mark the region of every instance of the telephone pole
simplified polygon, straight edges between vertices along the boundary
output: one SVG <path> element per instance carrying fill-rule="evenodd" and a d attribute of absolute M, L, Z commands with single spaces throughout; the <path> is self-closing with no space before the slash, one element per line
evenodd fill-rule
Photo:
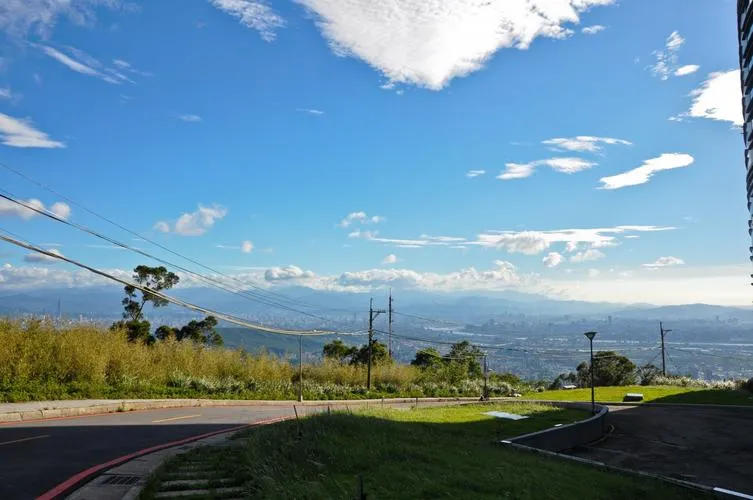
<path fill-rule="evenodd" d="M 368 356 L 367 379 L 367 391 L 369 391 L 371 387 L 372 356 L 373 334 L 373 325 L 374 319 L 381 313 L 387 312 L 383 310 L 373 310 L 373 298 L 371 298 L 370 301 L 369 317 L 368 338 L 368 350 L 367 348 Z"/>
<path fill-rule="evenodd" d="M 489 400 L 488 381 L 489 376 L 488 369 L 488 357 L 486 352 L 484 352 L 483 357 L 484 380 L 484 384 L 482 400 L 487 401 Z"/>
<path fill-rule="evenodd" d="M 303 376 L 302 353 L 302 342 L 303 336 L 299 334 L 299 378 L 298 397 L 298 401 L 301 402 L 303 401 Z"/>
<path fill-rule="evenodd" d="M 666 370 L 665 349 L 665 334 L 670 332 L 673 330 L 663 328 L 663 324 L 660 320 L 660 330 L 661 342 L 662 364 L 662 375 L 666 377 Z"/>
<path fill-rule="evenodd" d="M 388 324 L 388 351 L 390 359 L 392 358 L 392 326 L 393 320 L 392 316 L 393 312 L 393 300 L 391 290 L 391 288 L 389 293 Z"/>

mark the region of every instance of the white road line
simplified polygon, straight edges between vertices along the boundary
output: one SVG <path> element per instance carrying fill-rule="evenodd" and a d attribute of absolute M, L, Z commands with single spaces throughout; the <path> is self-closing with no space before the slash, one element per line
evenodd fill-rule
<path fill-rule="evenodd" d="M 178 420 L 193 418 L 202 416 L 200 415 L 202 414 L 197 414 L 193 415 L 190 415 L 174 417 L 156 420 L 152 421 L 154 423 L 159 423 Z"/>
<path fill-rule="evenodd" d="M 34 440 L 40 439 L 47 438 L 50 436 L 48 435 L 38 435 L 40 436 L 35 436 L 31 437 L 18 439 L 10 441 L 2 442 L 0 442 L 0 446 L 24 442 Z"/>

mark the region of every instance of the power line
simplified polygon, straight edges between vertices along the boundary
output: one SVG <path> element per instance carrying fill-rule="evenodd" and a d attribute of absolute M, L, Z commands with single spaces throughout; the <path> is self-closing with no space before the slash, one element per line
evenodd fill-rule
<path fill-rule="evenodd" d="M 328 308 L 312 305 L 300 300 L 291 298 L 281 294 L 268 290 L 263 289 L 249 282 L 245 282 L 233 276 L 224 273 L 171 249 L 166 246 L 132 230 L 97 212 L 61 193 L 41 182 L 36 180 L 19 170 L 12 167 L 0 160 L 0 167 L 41 188 L 56 195 L 69 203 L 102 220 L 124 231 L 174 255 L 214 273 L 235 281 L 256 290 L 262 294 L 267 294 L 278 298 L 278 300 L 284 300 L 290 303 L 302 305 L 311 309 L 327 310 L 352 313 L 356 311 L 343 309 Z"/>
<path fill-rule="evenodd" d="M 308 316 L 328 323 L 329 319 L 278 303 L 257 293 L 246 290 L 229 288 L 219 280 L 201 274 L 179 265 L 158 257 L 109 237 L 80 224 L 68 221 L 56 215 L 36 207 L 12 196 L 6 190 L 0 189 L 0 198 L 4 199 L 58 222 L 74 228 L 96 237 L 121 248 L 126 249 L 161 263 L 183 271 L 214 287 L 241 297 L 274 307 Z"/>
<path fill-rule="evenodd" d="M 176 298 L 133 282 L 119 278 L 100 270 L 93 268 L 68 257 L 54 253 L 12 237 L 0 234 L 0 239 L 17 246 L 66 262 L 95 274 L 127 286 L 131 286 L 145 293 L 151 294 L 161 299 L 174 304 L 220 318 L 226 321 L 243 327 L 268 333 L 287 335 L 321 336 L 326 335 L 347 335 L 346 333 L 330 331 L 314 330 L 292 330 L 269 327 L 252 323 L 232 315 L 211 310 Z M 3 230 L 6 234 L 10 234 L 10 232 Z M 354 331 L 353 335 L 359 334 Z"/>

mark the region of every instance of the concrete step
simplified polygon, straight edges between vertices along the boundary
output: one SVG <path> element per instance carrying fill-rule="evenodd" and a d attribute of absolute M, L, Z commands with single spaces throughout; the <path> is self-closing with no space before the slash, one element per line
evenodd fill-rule
<path fill-rule="evenodd" d="M 182 479 L 163 481 L 160 485 L 160 489 L 174 489 L 183 487 L 187 488 L 196 487 L 206 488 L 210 483 L 221 484 L 230 484 L 235 482 L 235 479 L 226 478 L 221 479 Z"/>
<path fill-rule="evenodd" d="M 243 495 L 243 488 L 237 487 L 227 487 L 229 488 L 206 489 L 186 490 L 163 492 L 156 493 L 153 497 L 157 499 L 164 498 L 187 498 L 210 495 Z"/>

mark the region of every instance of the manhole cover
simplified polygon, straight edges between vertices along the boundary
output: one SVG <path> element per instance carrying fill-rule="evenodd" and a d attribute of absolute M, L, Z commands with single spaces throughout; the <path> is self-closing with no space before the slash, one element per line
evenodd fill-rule
<path fill-rule="evenodd" d="M 132 485 L 138 482 L 140 478 L 138 476 L 122 475 L 109 475 L 99 484 L 118 485 Z"/>

